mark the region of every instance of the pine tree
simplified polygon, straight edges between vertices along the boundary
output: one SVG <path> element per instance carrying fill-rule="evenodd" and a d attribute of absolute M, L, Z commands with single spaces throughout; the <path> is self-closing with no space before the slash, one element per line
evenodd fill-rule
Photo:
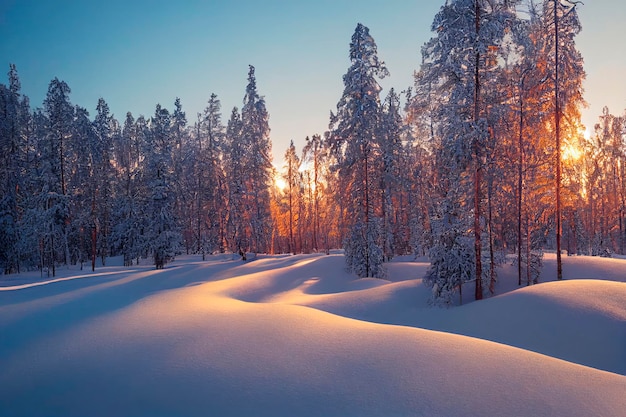
<path fill-rule="evenodd" d="M 208 210 L 209 242 L 212 251 L 224 252 L 225 232 L 225 228 L 227 215 L 226 208 L 226 187 L 222 162 L 222 158 L 224 142 L 225 130 L 221 120 L 221 105 L 220 101 L 215 94 L 211 94 L 208 104 L 204 112 L 204 117 L 207 138 L 206 149 L 208 191 L 207 200 L 209 204 Z"/>
<path fill-rule="evenodd" d="M 92 270 L 94 270 L 98 251 L 98 240 L 100 220 L 99 212 L 100 204 L 99 199 L 105 198 L 110 195 L 98 196 L 101 192 L 100 187 L 102 180 L 100 160 L 101 154 L 94 123 L 90 120 L 88 110 L 76 105 L 72 139 L 72 147 L 80 146 L 81 152 L 77 152 L 72 161 L 74 168 L 70 180 L 70 186 L 72 197 L 71 235 L 74 239 L 70 242 L 72 255 L 72 263 L 79 262 L 82 268 L 83 263 L 91 259 Z"/>
<path fill-rule="evenodd" d="M 433 97 L 433 90 L 430 84 L 421 80 L 425 73 L 421 71 L 415 74 L 416 94 L 410 88 L 406 93 L 406 104 L 407 120 L 405 128 L 406 143 L 403 148 L 405 164 L 401 171 L 407 189 L 405 221 L 408 245 L 407 253 L 412 253 L 416 256 L 424 256 L 428 248 L 432 246 L 432 231 L 430 225 L 430 215 L 435 212 L 438 200 L 436 191 L 441 185 L 437 175 L 435 154 L 436 144 L 434 123 L 435 119 L 434 113 L 436 101 Z"/>
<path fill-rule="evenodd" d="M 582 96 L 582 82 L 585 76 L 582 56 L 575 46 L 574 38 L 582 30 L 576 11 L 576 2 L 556 0 L 544 0 L 543 5 L 543 21 L 545 33 L 544 41 L 544 52 L 553 83 L 554 121 L 553 129 L 555 140 L 554 166 L 555 172 L 555 221 L 557 260 L 557 279 L 562 279 L 561 239 L 562 229 L 561 219 L 562 161 L 563 133 L 576 134 L 581 126 L 580 117 L 580 108 L 584 103 Z"/>
<path fill-rule="evenodd" d="M 344 92 L 337 106 L 337 114 L 331 117 L 332 132 L 329 139 L 331 148 L 337 161 L 338 175 L 346 195 L 353 199 L 347 210 L 349 235 L 345 245 L 347 267 L 362 277 L 381 276 L 382 252 L 380 245 L 380 213 L 375 212 L 375 188 L 378 189 L 376 175 L 379 171 L 380 154 L 376 142 L 380 121 L 381 108 L 379 95 L 381 88 L 376 79 L 387 76 L 388 72 L 384 63 L 378 59 L 376 44 L 367 27 L 359 23 L 352 37 L 349 54 L 351 65 L 343 78 L 344 84 Z"/>
<path fill-rule="evenodd" d="M 285 169 L 284 178 L 287 184 L 286 192 L 288 204 L 289 244 L 289 252 L 294 254 L 298 252 L 298 249 L 302 250 L 302 247 L 298 248 L 294 239 L 294 228 L 300 230 L 300 217 L 297 209 L 300 199 L 300 160 L 297 156 L 295 146 L 292 140 L 288 149 L 286 150 L 284 158 L 285 162 Z"/>
<path fill-rule="evenodd" d="M 26 145 L 24 141 L 27 136 L 29 114 L 28 101 L 26 97 L 22 97 L 20 80 L 15 65 L 11 63 L 8 75 L 9 79 L 9 86 L 0 84 L 0 139 L 0 191 L 0 268 L 6 274 L 19 272 L 22 257 L 19 250 L 20 242 L 20 214 L 23 197 L 20 190 L 24 191 L 25 157 Z"/>
<path fill-rule="evenodd" d="M 225 130 L 221 120 L 221 105 L 217 95 L 212 94 L 203 113 L 199 114 L 195 129 L 195 145 L 193 158 L 194 198 L 195 236 L 197 247 L 196 251 L 203 254 L 216 252 L 224 252 L 225 248 L 227 212 L 227 194 L 224 170 L 222 166 L 222 156 L 225 143 Z"/>
<path fill-rule="evenodd" d="M 164 264 L 176 254 L 180 240 L 180 234 L 174 212 L 173 166 L 172 153 L 174 146 L 174 138 L 172 134 L 171 116 L 168 110 L 157 104 L 154 117 L 150 121 L 150 128 L 147 146 L 146 181 L 149 191 L 146 211 L 148 222 L 148 228 L 147 239 L 150 251 L 153 255 L 156 268 L 163 268 Z"/>
<path fill-rule="evenodd" d="M 312 163 L 311 171 L 312 183 L 309 189 L 312 189 L 312 197 L 309 202 L 312 206 L 312 247 L 315 252 L 321 248 L 321 240 L 320 219 L 321 215 L 320 204 L 320 200 L 324 190 L 322 181 L 323 173 L 323 166 L 325 163 L 325 152 L 324 143 L 321 136 L 317 134 L 306 138 L 306 143 L 303 149 L 302 161 Z"/>
<path fill-rule="evenodd" d="M 423 48 L 423 63 L 419 80 L 422 85 L 434 90 L 438 101 L 431 104 L 435 120 L 433 128 L 439 138 L 436 159 L 441 171 L 440 200 L 444 207 L 469 206 L 471 201 L 473 221 L 466 228 L 458 227 L 454 230 L 471 230 L 474 238 L 474 259 L 471 265 L 465 257 L 458 257 L 449 261 L 466 262 L 462 265 L 449 265 L 453 270 L 474 268 L 473 275 L 465 275 L 476 280 L 475 299 L 481 299 L 483 295 L 483 218 L 482 213 L 484 164 L 487 156 L 485 152 L 491 135 L 482 94 L 488 87 L 484 84 L 495 81 L 496 77 L 488 75 L 496 67 L 487 65 L 491 61 L 506 32 L 506 27 L 514 18 L 511 7 L 515 2 L 500 1 L 492 2 L 477 0 L 457 0 L 446 3 L 434 19 L 432 29 L 436 34 Z M 442 224 L 439 233 L 446 234 L 445 227 L 455 225 L 459 221 L 469 221 L 468 217 L 462 216 L 456 221 L 444 221 L 440 217 L 433 220 Z M 434 236 L 434 245 L 447 240 Z M 440 247 L 431 249 L 433 253 L 441 252 Z"/>
<path fill-rule="evenodd" d="M 463 283 L 471 280 L 473 276 L 474 257 L 472 239 L 466 232 L 466 226 L 468 219 L 464 219 L 463 210 L 459 203 L 449 199 L 444 199 L 432 221 L 433 235 L 434 242 L 429 254 L 431 264 L 423 281 L 426 286 L 432 289 L 432 303 L 450 305 L 453 301 L 453 295 L 458 291 L 462 290 Z"/>
<path fill-rule="evenodd" d="M 376 140 L 379 148 L 381 157 L 380 192 L 382 247 L 386 259 L 390 260 L 394 255 L 399 253 L 401 247 L 406 245 L 401 235 L 399 220 L 401 207 L 405 192 L 403 188 L 408 183 L 401 181 L 402 175 L 401 170 L 403 153 L 402 138 L 403 121 L 400 112 L 400 98 L 392 87 L 385 99 L 382 108 L 380 127 Z"/>
<path fill-rule="evenodd" d="M 249 246 L 249 229 L 246 225 L 244 216 L 247 210 L 244 206 L 244 200 L 246 191 L 245 184 L 245 174 L 244 169 L 245 163 L 246 147 L 242 140 L 242 125 L 241 116 L 237 107 L 231 110 L 231 115 L 227 124 L 225 140 L 225 154 L 224 159 L 225 173 L 228 192 L 228 234 L 227 239 L 230 249 L 234 253 L 245 253 Z"/>
<path fill-rule="evenodd" d="M 112 243 L 115 250 L 123 255 L 125 267 L 132 265 L 133 259 L 139 260 L 147 246 L 146 237 L 141 230 L 148 230 L 146 209 L 147 202 L 146 189 L 143 176 L 142 162 L 147 149 L 147 124 L 142 115 L 136 121 L 129 111 L 125 119 L 121 135 L 115 138 L 114 147 L 115 160 L 118 168 L 117 185 L 112 211 Z"/>
<path fill-rule="evenodd" d="M 270 246 L 271 230 L 270 191 L 273 177 L 273 166 L 271 160 L 271 144 L 269 136 L 270 131 L 269 124 L 269 116 L 266 109 L 264 97 L 259 96 L 256 85 L 255 68 L 250 64 L 248 76 L 248 81 L 241 114 L 242 127 L 241 132 L 241 139 L 246 149 L 244 171 L 244 183 L 245 195 L 244 206 L 247 210 L 246 217 L 250 232 L 250 248 L 255 252 L 267 252 Z"/>
<path fill-rule="evenodd" d="M 171 116 L 172 154 L 171 158 L 172 164 L 171 191 L 173 195 L 173 215 L 179 227 L 186 223 L 184 219 L 189 218 L 188 212 L 190 211 L 188 192 L 189 188 L 187 179 L 184 173 L 184 165 L 188 158 L 186 152 L 188 149 L 188 142 L 187 121 L 186 114 L 183 110 L 180 98 L 176 97 L 174 105 L 174 110 Z M 191 238 L 191 233 L 184 233 L 183 236 L 185 246 L 188 252 L 192 245 Z"/>
<path fill-rule="evenodd" d="M 44 244 L 46 255 L 46 262 L 52 271 L 52 276 L 56 274 L 56 262 L 60 260 L 65 264 L 70 264 L 70 254 L 68 238 L 70 211 L 70 199 L 68 195 L 68 161 L 71 157 L 73 151 L 69 146 L 72 136 L 74 109 L 69 100 L 70 88 L 66 83 L 55 78 L 49 85 L 48 93 L 44 102 L 44 113 L 46 117 L 45 136 L 40 141 L 40 148 L 42 163 L 42 186 L 38 203 L 38 207 L 41 213 L 45 232 Z"/>
<path fill-rule="evenodd" d="M 539 227 L 540 221 L 535 222 L 528 220 L 540 217 L 546 206 L 538 197 L 544 193 L 536 178 L 549 175 L 543 168 L 548 164 L 544 149 L 551 148 L 544 138 L 550 135 L 546 131 L 547 97 L 547 68 L 541 56 L 542 26 L 539 14 L 535 6 L 531 4 L 528 20 L 518 20 L 512 26 L 511 41 L 507 46 L 506 84 L 510 84 L 511 106 L 507 115 L 502 118 L 502 130 L 509 132 L 510 137 L 516 137 L 511 146 L 512 159 L 516 166 L 514 184 L 516 202 L 515 213 L 517 230 L 516 235 L 518 278 L 518 285 L 522 285 L 522 281 L 530 282 L 527 272 L 532 270 L 532 260 L 542 254 L 536 245 L 541 244 L 531 237 Z M 502 167 L 501 172 L 513 172 Z M 540 266 L 539 258 L 533 264 Z"/>
<path fill-rule="evenodd" d="M 103 265 L 105 265 L 106 257 L 110 255 L 111 213 L 111 205 L 113 173 L 111 162 L 113 143 L 113 138 L 118 132 L 119 128 L 117 122 L 110 113 L 108 105 L 104 99 L 100 97 L 96 109 L 96 115 L 94 121 L 95 144 L 93 151 L 94 174 L 96 179 L 95 188 L 93 191 L 93 206 L 97 227 L 97 245 L 99 254 Z M 92 259 L 92 268 L 94 267 Z"/>

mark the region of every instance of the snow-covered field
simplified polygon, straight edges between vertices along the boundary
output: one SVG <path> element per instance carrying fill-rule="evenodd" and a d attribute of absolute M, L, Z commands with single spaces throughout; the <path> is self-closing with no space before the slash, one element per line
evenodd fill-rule
<path fill-rule="evenodd" d="M 502 267 L 496 297 L 447 309 L 428 307 L 428 291 L 420 280 L 429 265 L 417 262 L 394 262 L 388 265 L 388 280 L 358 279 L 345 272 L 342 254 L 262 257 L 246 264 L 221 255 L 203 262 L 194 257 L 182 257 L 159 272 L 147 266 L 134 267 L 108 266 L 93 273 L 60 270 L 60 279 L 47 283 L 36 274 L 0 277 L 0 416 L 487 416 L 626 416 L 626 260 L 579 257 L 564 258 L 564 280 L 517 289 L 514 266 Z M 547 258 L 542 280 L 551 282 L 556 269 L 553 258 Z"/>

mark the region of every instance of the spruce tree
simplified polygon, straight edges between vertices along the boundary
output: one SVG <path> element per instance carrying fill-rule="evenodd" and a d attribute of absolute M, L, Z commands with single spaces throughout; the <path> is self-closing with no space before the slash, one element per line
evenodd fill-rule
<path fill-rule="evenodd" d="M 436 216 L 431 220 L 442 227 L 433 230 L 433 241 L 434 245 L 441 245 L 448 241 L 459 241 L 470 230 L 474 243 L 474 255 L 471 259 L 464 256 L 452 258 L 445 257 L 446 261 L 459 263 L 446 267 L 453 270 L 473 270 L 471 274 L 462 275 L 475 280 L 475 299 L 483 298 L 483 280 L 485 276 L 483 266 L 483 225 L 484 173 L 486 161 L 486 151 L 490 137 L 490 128 L 486 111 L 487 107 L 482 96 L 487 84 L 496 80 L 492 73 L 498 66 L 486 64 L 495 60 L 496 49 L 501 43 L 509 24 L 515 19 L 512 9 L 513 1 L 455 0 L 446 3 L 435 17 L 431 29 L 437 34 L 423 46 L 423 65 L 415 81 L 419 81 L 418 88 L 423 91 L 433 91 L 437 101 L 427 104 L 433 118 L 432 133 L 436 138 L 435 150 L 439 175 L 438 198 L 440 207 L 472 207 L 465 212 L 452 210 L 459 218 L 445 220 L 446 210 L 435 210 Z M 431 251 L 432 272 L 436 274 L 435 265 L 445 260 L 433 258 L 445 252 L 439 247 L 433 247 Z M 462 234 L 453 239 L 449 238 L 450 233 Z M 466 227 L 457 227 L 458 223 Z"/>
<path fill-rule="evenodd" d="M 244 157 L 244 180 L 245 195 L 246 221 L 249 227 L 250 249 L 255 252 L 266 252 L 270 249 L 271 232 L 270 189 L 273 177 L 273 167 L 271 157 L 271 149 L 269 121 L 269 115 L 266 108 L 264 98 L 258 94 L 254 66 L 249 65 L 248 83 L 241 113 L 242 126 L 241 133 L 241 138 L 246 150 Z"/>
<path fill-rule="evenodd" d="M 386 66 L 378 57 L 376 44 L 367 27 L 359 23 L 356 28 L 350 43 L 349 56 L 351 64 L 343 78 L 344 90 L 341 98 L 337 105 L 337 113 L 331 116 L 331 130 L 329 143 L 337 162 L 336 166 L 339 180 L 343 189 L 343 193 L 351 199 L 347 206 L 346 224 L 348 233 L 344 246 L 348 269 L 363 277 L 378 277 L 382 275 L 383 254 L 380 235 L 380 210 L 375 209 L 375 196 L 378 189 L 377 176 L 380 171 L 380 155 L 376 140 L 379 130 L 381 107 L 379 95 L 381 88 L 376 79 L 389 75 Z"/>
<path fill-rule="evenodd" d="M 300 175 L 299 171 L 300 167 L 300 160 L 297 155 L 295 147 L 292 139 L 289 147 L 286 151 L 284 157 L 286 170 L 283 176 L 287 183 L 287 187 L 285 191 L 287 194 L 288 222 L 289 232 L 289 252 L 294 254 L 299 252 L 294 239 L 294 229 L 299 229 L 300 218 L 298 215 L 299 210 L 297 209 L 300 199 Z"/>
<path fill-rule="evenodd" d="M 180 243 L 180 234 L 175 216 L 174 205 L 173 170 L 172 151 L 174 147 L 174 138 L 172 132 L 171 116 L 168 110 L 157 104 L 154 117 L 150 119 L 151 124 L 147 143 L 146 182 L 148 189 L 148 196 L 146 211 L 148 226 L 147 241 L 157 269 L 162 268 L 167 261 L 174 257 Z"/>
<path fill-rule="evenodd" d="M 24 201 L 22 194 L 25 189 L 25 163 L 26 145 L 23 140 L 27 137 L 29 118 L 28 100 L 21 95 L 21 86 L 16 66 L 11 63 L 8 75 L 9 85 L 0 84 L 0 148 L 0 270 L 6 274 L 19 272 L 22 256 L 19 251 L 20 241 L 20 217 L 19 212 L 25 208 L 20 206 Z"/>
<path fill-rule="evenodd" d="M 246 191 L 245 184 L 245 171 L 244 173 L 245 161 L 246 147 L 242 140 L 242 125 L 241 116 L 237 107 L 232 109 L 226 130 L 224 152 L 225 150 L 224 160 L 225 174 L 228 192 L 227 207 L 228 212 L 227 239 L 230 250 L 234 253 L 245 253 L 249 247 L 249 228 L 246 226 L 244 200 Z"/>
<path fill-rule="evenodd" d="M 147 147 L 146 142 L 147 136 L 147 125 L 143 116 L 138 117 L 136 121 L 129 111 L 125 118 L 121 134 L 115 138 L 114 147 L 114 154 L 118 169 L 117 173 L 116 190 L 112 208 L 113 226 L 111 241 L 116 251 L 123 255 L 125 267 L 132 265 L 134 258 L 138 261 L 146 248 L 146 237 L 141 231 L 147 229 L 146 203 L 147 199 L 142 164 Z"/>
<path fill-rule="evenodd" d="M 37 205 L 41 218 L 42 229 L 44 234 L 44 242 L 45 262 L 54 277 L 56 273 L 56 263 L 60 261 L 64 264 L 69 264 L 70 260 L 69 237 L 70 197 L 68 193 L 69 162 L 73 151 L 70 146 L 73 131 L 74 109 L 69 99 L 70 89 L 66 83 L 56 78 L 50 82 L 47 95 L 44 104 L 45 127 L 45 131 L 39 142 L 40 146 L 41 168 L 41 187 Z"/>

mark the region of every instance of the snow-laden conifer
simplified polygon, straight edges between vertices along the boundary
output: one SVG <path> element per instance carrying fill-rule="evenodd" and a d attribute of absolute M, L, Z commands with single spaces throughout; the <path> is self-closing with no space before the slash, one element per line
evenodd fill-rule
<path fill-rule="evenodd" d="M 155 264 L 157 268 L 163 267 L 164 263 L 174 256 L 180 243 L 180 234 L 174 212 L 173 166 L 172 155 L 174 140 L 171 129 L 171 116 L 168 110 L 157 105 L 154 116 L 150 120 L 150 127 L 147 144 L 146 169 L 145 176 L 148 189 L 146 207 L 145 212 L 148 220 L 146 237 L 149 251 L 153 256 Z"/>
<path fill-rule="evenodd" d="M 348 198 L 346 210 L 346 238 L 344 246 L 348 268 L 363 277 L 381 276 L 383 256 L 379 219 L 381 215 L 379 210 L 375 210 L 376 191 L 380 191 L 380 150 L 376 140 L 379 133 L 381 119 L 380 86 L 377 79 L 389 75 L 386 66 L 378 57 L 376 44 L 367 27 L 359 23 L 356 28 L 350 43 L 349 56 L 351 64 L 343 78 L 344 91 L 337 105 L 337 113 L 332 115 L 329 144 L 336 160 L 336 168 L 343 195 Z"/>
<path fill-rule="evenodd" d="M 449 235 L 458 233 L 473 238 L 474 256 L 472 265 L 461 250 L 457 256 L 447 257 L 446 268 L 456 272 L 449 277 L 450 283 L 439 288 L 451 289 L 456 287 L 460 279 L 475 279 L 475 298 L 480 299 L 483 295 L 482 278 L 483 274 L 484 220 L 483 213 L 484 187 L 483 178 L 487 158 L 486 149 L 492 134 L 486 112 L 487 108 L 481 96 L 488 83 L 497 81 L 492 73 L 497 66 L 489 63 L 497 61 L 497 51 L 509 24 L 515 17 L 513 11 L 514 1 L 455 0 L 445 3 L 435 17 L 431 28 L 435 35 L 422 48 L 423 62 L 419 75 L 415 77 L 420 91 L 434 91 L 438 101 L 425 105 L 432 118 L 432 132 L 436 138 L 435 151 L 439 170 L 438 199 L 440 217 L 456 216 L 433 227 L 433 247 L 430 253 L 435 255 L 444 252 L 446 247 L 451 247 L 458 239 L 451 239 Z M 433 262 L 433 271 L 440 271 L 435 258 Z M 435 215 L 433 225 L 439 221 Z M 467 267 L 473 267 L 474 271 L 467 271 Z M 455 211 L 446 213 L 453 206 Z"/>

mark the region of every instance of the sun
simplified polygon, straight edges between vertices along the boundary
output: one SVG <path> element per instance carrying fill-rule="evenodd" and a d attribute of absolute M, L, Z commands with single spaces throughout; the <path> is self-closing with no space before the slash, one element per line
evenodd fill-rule
<path fill-rule="evenodd" d="M 563 143 L 561 148 L 563 161 L 568 161 L 571 163 L 577 163 L 583 158 L 584 154 L 583 143 L 582 145 L 581 139 L 584 141 L 588 141 L 591 136 L 591 132 L 587 129 L 580 128 L 578 132 L 578 136 L 573 137 Z"/>
<path fill-rule="evenodd" d="M 274 180 L 274 184 L 277 189 L 282 192 L 283 191 L 286 189 L 288 184 L 287 183 L 280 175 L 275 175 Z"/>

